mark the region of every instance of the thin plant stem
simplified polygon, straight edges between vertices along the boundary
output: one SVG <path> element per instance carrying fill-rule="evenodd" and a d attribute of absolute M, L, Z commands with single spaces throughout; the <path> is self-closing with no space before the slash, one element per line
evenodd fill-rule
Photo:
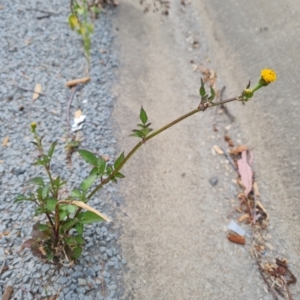
<path fill-rule="evenodd" d="M 182 116 L 173 121 L 150 134 L 141 141 L 137 143 L 134 147 L 127 155 L 119 166 L 115 169 L 113 173 L 108 176 L 108 177 L 101 181 L 101 184 L 100 184 L 94 188 L 94 189 L 87 197 L 88 200 L 106 184 L 118 173 L 131 157 L 144 143 L 160 133 L 180 122 L 185 119 L 201 111 L 204 111 L 199 107 Z M 223 104 L 234 101 L 239 101 L 241 97 L 234 97 L 223 101 L 212 103 L 214 102 L 209 102 L 207 108 Z"/>

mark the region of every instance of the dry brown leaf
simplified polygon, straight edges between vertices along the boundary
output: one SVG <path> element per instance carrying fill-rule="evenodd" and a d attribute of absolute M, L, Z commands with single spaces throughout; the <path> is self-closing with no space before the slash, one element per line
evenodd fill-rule
<path fill-rule="evenodd" d="M 82 78 L 71 80 L 65 83 L 66 86 L 68 87 L 72 87 L 76 85 L 82 83 L 80 84 L 84 84 L 87 83 L 90 79 L 90 77 L 86 77 Z"/>
<path fill-rule="evenodd" d="M 9 141 L 9 136 L 7 136 L 3 139 L 2 146 L 2 147 L 6 147 L 6 146 Z"/>
<path fill-rule="evenodd" d="M 220 154 L 224 154 L 223 150 L 218 146 L 216 145 L 214 145 L 213 148 L 217 154 L 222 155 Z"/>
<path fill-rule="evenodd" d="M 230 151 L 230 154 L 237 155 L 243 152 L 243 151 L 247 151 L 248 149 L 249 148 L 245 145 L 240 145 Z"/>
<path fill-rule="evenodd" d="M 42 88 L 41 84 L 37 83 L 35 86 L 34 91 L 32 98 L 33 102 L 34 101 L 39 97 L 42 90 Z"/>
<path fill-rule="evenodd" d="M 82 114 L 82 112 L 80 109 L 76 111 L 74 115 L 75 120 L 76 119 L 79 118 Z"/>
<path fill-rule="evenodd" d="M 243 151 L 242 154 L 242 158 L 237 161 L 239 173 L 240 173 L 242 183 L 245 188 L 245 190 L 244 192 L 246 196 L 246 198 L 252 189 L 252 186 L 253 174 L 252 170 L 248 163 L 247 158 L 247 151 Z"/>

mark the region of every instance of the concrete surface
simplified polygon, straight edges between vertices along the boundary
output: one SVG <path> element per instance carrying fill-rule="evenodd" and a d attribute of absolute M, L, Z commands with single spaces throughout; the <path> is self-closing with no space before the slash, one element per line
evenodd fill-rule
<path fill-rule="evenodd" d="M 299 10 L 296 1 L 236 1 L 198 0 L 183 8 L 177 1 L 171 1 L 171 8 L 169 17 L 151 13 L 144 15 L 137 1 L 123 0 L 118 8 L 114 22 L 118 29 L 116 44 L 120 49 L 121 66 L 119 72 L 119 81 L 115 90 L 117 100 L 113 114 L 120 150 L 128 152 L 135 143 L 135 139 L 127 137 L 138 122 L 139 108 L 143 105 L 155 129 L 196 107 L 198 102 L 187 95 L 197 94 L 201 74 L 193 71 L 191 60 L 217 71 L 219 88 L 226 84 L 226 98 L 239 94 L 249 80 L 256 81 L 262 68 L 274 68 L 278 75 L 278 81 L 259 92 L 245 107 L 239 103 L 232 103 L 227 106 L 237 119 L 232 125 L 225 115 L 218 115 L 214 109 L 193 116 L 150 141 L 136 154 L 123 171 L 126 177 L 121 184 L 121 193 L 125 201 L 118 214 L 116 225 L 122 232 L 120 243 L 129 267 L 125 270 L 124 299 L 271 299 L 249 253 L 250 242 L 244 247 L 229 243 L 226 238 L 227 215 L 236 204 L 236 193 L 240 190 L 232 182 L 236 175 L 226 164 L 224 157 L 213 156 L 211 150 L 214 144 L 225 146 L 223 139 L 226 127 L 234 141 L 248 144 L 254 151 L 256 176 L 264 204 L 270 213 L 271 221 L 269 228 L 274 249 L 273 256 L 288 257 L 295 275 L 299 277 L 299 214 L 300 210 L 299 193 L 299 147 L 298 60 Z M 208 181 L 211 176 L 218 176 L 219 184 L 213 188 Z M 199 43 L 199 48 L 194 49 L 190 42 L 192 38 Z M 296 300 L 300 292 L 297 285 L 292 291 Z M 249 238 L 251 233 L 250 228 L 244 225 Z M 218 132 L 213 131 L 213 123 L 217 124 Z"/>

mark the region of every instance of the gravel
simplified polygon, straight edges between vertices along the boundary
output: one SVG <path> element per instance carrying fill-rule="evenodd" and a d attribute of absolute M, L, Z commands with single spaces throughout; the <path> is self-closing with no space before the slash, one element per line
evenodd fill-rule
<path fill-rule="evenodd" d="M 11 285 L 14 289 L 13 299 L 39 299 L 53 295 L 59 295 L 57 299 L 119 299 L 121 294 L 121 271 L 126 261 L 122 256 L 117 243 L 118 236 L 109 223 L 96 223 L 85 227 L 86 246 L 79 261 L 70 267 L 58 268 L 33 256 L 28 249 L 19 251 L 23 242 L 30 237 L 32 225 L 41 218 L 34 215 L 35 206 L 30 202 L 14 203 L 15 196 L 31 189 L 25 182 L 34 176 L 44 176 L 43 170 L 32 164 L 37 155 L 29 128 L 30 122 L 37 121 L 39 134 L 44 136 L 44 143 L 46 150 L 54 140 L 58 141 L 57 150 L 54 155 L 52 169 L 53 174 L 67 180 L 69 190 L 78 186 L 90 170 L 75 152 L 72 159 L 72 168 L 67 165 L 63 139 L 66 135 L 66 109 L 70 92 L 64 85 L 66 81 L 76 78 L 85 77 L 86 64 L 80 37 L 69 29 L 67 19 L 69 12 L 69 0 L 55 0 L 46 3 L 38 1 L 28 0 L 22 4 L 15 0 L 2 0 L 0 12 L 0 70 L 0 97 L 1 101 L 0 116 L 0 143 L 7 135 L 10 139 L 5 146 L 0 147 L 0 297 L 6 286 Z M 114 160 L 117 154 L 115 148 L 116 140 L 112 133 L 110 118 L 115 99 L 110 93 L 118 61 L 112 45 L 113 39 L 113 29 L 110 23 L 110 15 L 113 11 L 108 10 L 95 21 L 95 32 L 92 38 L 90 81 L 76 96 L 73 101 L 70 114 L 71 121 L 76 110 L 81 109 L 86 118 L 85 125 L 79 133 L 83 140 L 81 147 L 109 157 Z M 110 216 L 114 216 L 115 199 L 119 199 L 116 186 L 110 185 L 90 201 L 90 205 Z M 41 96 L 32 102 L 32 94 L 17 87 L 33 90 L 36 83 L 40 83 L 46 96 Z M 48 17 L 37 19 L 48 14 L 41 10 L 57 13 Z"/>

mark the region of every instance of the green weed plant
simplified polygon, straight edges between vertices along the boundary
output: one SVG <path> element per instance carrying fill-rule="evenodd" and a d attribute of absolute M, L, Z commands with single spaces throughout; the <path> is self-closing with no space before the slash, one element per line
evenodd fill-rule
<path fill-rule="evenodd" d="M 102 221 L 111 222 L 110 218 L 88 205 L 88 201 L 105 185 L 111 182 L 117 183 L 118 180 L 125 177 L 121 171 L 124 166 L 138 149 L 149 140 L 171 127 L 185 119 L 199 112 L 203 112 L 207 109 L 212 107 L 234 101 L 239 101 L 244 104 L 251 98 L 258 89 L 276 80 L 276 73 L 272 70 L 266 69 L 261 71 L 261 76 L 256 86 L 251 89 L 249 83 L 239 96 L 228 99 L 223 101 L 215 102 L 215 92 L 211 86 L 208 94 L 206 90 L 202 79 L 199 91 L 200 97 L 200 102 L 197 107 L 193 110 L 155 131 L 151 128 L 146 111 L 141 107 L 139 118 L 140 122 L 132 132 L 131 136 L 138 138 L 138 142 L 126 156 L 123 151 L 119 156 L 114 163 L 109 163 L 102 157 L 98 156 L 91 152 L 83 149 L 77 150 L 82 159 L 90 165 L 91 169 L 88 176 L 84 179 L 78 187 L 74 189 L 66 197 L 63 188 L 67 182 L 63 180 L 60 176 L 53 176 L 51 168 L 51 164 L 56 145 L 54 141 L 45 153 L 42 143 L 42 138 L 38 136 L 36 123 L 31 123 L 31 129 L 34 139 L 34 143 L 39 153 L 38 157 L 34 164 L 43 167 L 46 174 L 46 178 L 38 177 L 34 177 L 27 182 L 35 186 L 35 190 L 25 195 L 18 195 L 15 201 L 30 201 L 36 204 L 35 215 L 46 216 L 46 221 L 34 224 L 31 234 L 31 238 L 23 243 L 23 248 L 26 247 L 30 248 L 33 254 L 59 264 L 72 263 L 80 257 L 85 243 L 84 236 L 84 225 Z"/>

